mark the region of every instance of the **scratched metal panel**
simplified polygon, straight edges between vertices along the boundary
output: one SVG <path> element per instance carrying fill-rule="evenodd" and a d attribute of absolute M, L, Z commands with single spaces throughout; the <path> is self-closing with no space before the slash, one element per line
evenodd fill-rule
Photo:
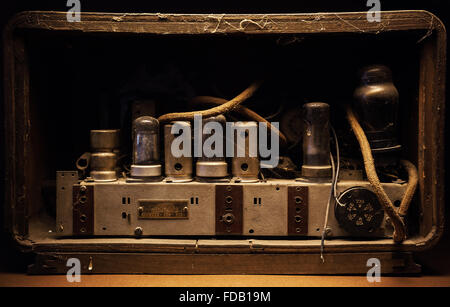
<path fill-rule="evenodd" d="M 103 183 L 95 184 L 95 235 L 115 236 L 120 235 L 131 236 L 135 234 L 136 227 L 142 227 L 144 236 L 153 235 L 215 235 L 214 185 L 193 182 L 189 183 L 168 183 L 164 182 L 152 183 L 125 183 L 124 179 L 113 183 Z M 139 219 L 139 200 L 166 200 L 170 201 L 177 200 L 186 202 L 188 207 L 188 219 Z"/>
<path fill-rule="evenodd" d="M 285 184 L 272 183 L 268 182 L 267 183 L 251 184 L 244 185 L 244 208 L 243 233 L 247 236 L 283 236 L 287 235 L 287 225 L 286 221 L 287 211 L 287 188 Z"/>

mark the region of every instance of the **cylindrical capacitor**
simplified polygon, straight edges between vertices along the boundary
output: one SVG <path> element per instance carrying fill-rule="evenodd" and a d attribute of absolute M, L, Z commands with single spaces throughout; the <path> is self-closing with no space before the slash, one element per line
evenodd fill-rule
<path fill-rule="evenodd" d="M 90 169 L 91 167 L 90 176 L 96 181 L 115 181 L 117 178 L 116 167 L 117 161 L 117 157 L 116 153 L 110 152 L 100 152 L 96 153 L 92 153 L 90 159 Z"/>
<path fill-rule="evenodd" d="M 92 152 L 112 152 L 120 147 L 120 129 L 112 129 L 110 130 L 91 130 L 90 135 L 90 143 Z"/>
<path fill-rule="evenodd" d="M 318 178 L 331 177 L 332 172 L 330 160 L 330 143 L 329 120 L 329 113 L 330 108 L 328 104 L 319 102 L 315 102 L 313 103 L 308 103 L 303 106 L 304 133 L 303 136 L 303 155 L 302 176 L 309 179 L 314 178 Z"/>
<path fill-rule="evenodd" d="M 258 124 L 255 122 L 236 122 L 234 125 L 234 146 L 235 150 L 232 162 L 232 173 L 234 177 L 238 177 L 243 182 L 257 182 L 260 168 L 260 162 L 258 156 Z"/>
<path fill-rule="evenodd" d="M 226 162 L 224 153 L 225 153 L 223 132 L 225 128 L 226 123 L 226 119 L 223 115 L 219 115 L 214 117 L 204 118 L 202 121 L 202 155 L 198 159 L 196 163 L 196 173 L 197 177 L 212 178 L 222 178 L 228 176 L 228 166 Z M 205 148 L 208 152 L 208 146 L 204 146 L 207 141 L 209 145 L 211 135 L 217 133 L 217 130 L 212 133 L 205 133 L 205 125 L 218 126 L 222 127 L 222 132 L 221 139 L 217 140 L 222 144 L 213 143 L 211 148 L 214 153 L 213 156 L 205 152 Z M 219 149 L 214 146 L 222 146 L 222 150 L 217 150 Z"/>
<path fill-rule="evenodd" d="M 179 122 L 167 124 L 164 127 L 164 143 L 165 165 L 165 174 L 168 179 L 175 182 L 184 182 L 192 180 L 193 167 L 192 148 L 191 144 L 192 140 L 191 125 L 189 122 L 179 121 Z M 175 142 L 178 146 L 174 150 L 180 151 L 175 156 L 173 150 L 172 145 L 177 138 L 181 138 L 182 142 Z M 180 130 L 178 135 L 172 133 L 172 129 L 175 125 Z M 183 136 L 179 135 L 183 132 Z"/>
<path fill-rule="evenodd" d="M 159 148 L 159 123 L 157 119 L 149 116 L 143 116 L 136 119 L 133 123 L 132 131 L 133 137 L 133 155 L 130 173 L 131 177 L 136 178 L 157 177 L 161 176 L 161 168 Z"/>
<path fill-rule="evenodd" d="M 90 176 L 96 181 L 113 181 L 117 179 L 116 165 L 117 163 L 117 154 L 120 144 L 120 137 L 119 139 L 120 130 L 115 129 L 113 130 L 91 130 L 90 135 L 91 150 L 92 152 L 90 156 Z"/>

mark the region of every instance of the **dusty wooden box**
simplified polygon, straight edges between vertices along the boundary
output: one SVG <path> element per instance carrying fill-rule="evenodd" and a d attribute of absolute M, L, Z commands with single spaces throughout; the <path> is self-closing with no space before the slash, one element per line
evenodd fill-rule
<path fill-rule="evenodd" d="M 13 18 L 4 30 L 5 50 L 5 80 L 6 196 L 5 203 L 7 226 L 22 250 L 36 254 L 36 263 L 30 267 L 30 273 L 66 273 L 66 259 L 76 257 L 81 260 L 83 273 L 245 274 L 330 274 L 365 273 L 367 258 L 379 257 L 383 273 L 411 273 L 419 270 L 412 260 L 412 253 L 432 248 L 442 235 L 444 223 L 444 105 L 446 54 L 446 33 L 443 24 L 436 16 L 424 11 L 394 11 L 381 13 L 381 22 L 367 22 L 366 12 L 317 14 L 261 15 L 106 14 L 81 13 L 81 22 L 67 22 L 65 12 L 23 12 Z M 240 65 L 233 75 L 224 76 L 223 81 L 231 78 L 241 85 L 250 71 L 263 74 L 268 66 L 276 66 L 278 58 L 268 56 L 266 42 L 270 40 L 279 46 L 293 49 L 287 62 L 305 62 L 311 69 L 315 65 L 323 78 L 318 87 L 350 78 L 345 67 L 358 66 L 367 57 L 380 57 L 393 65 L 403 81 L 399 86 L 404 99 L 400 106 L 403 137 L 406 157 L 416 164 L 420 175 L 419 186 L 414 205 L 419 226 L 403 244 L 396 245 L 390 240 L 355 241 L 331 240 L 326 243 L 326 263 L 322 263 L 319 258 L 320 240 L 306 240 L 279 238 L 216 240 L 212 238 L 133 238 L 54 239 L 49 231 L 55 228 L 52 185 L 48 184 L 50 193 L 44 193 L 47 180 L 55 179 L 56 170 L 73 169 L 73 162 L 87 146 L 88 123 L 92 123 L 91 113 L 101 104 L 101 93 L 95 90 L 105 85 L 103 79 L 116 73 L 118 79 L 127 72 L 126 67 L 148 57 L 157 57 L 157 62 L 163 62 L 170 57 L 178 57 L 188 65 L 201 65 L 202 60 L 227 65 L 236 60 Z M 222 73 L 218 67 L 204 67 L 217 74 Z M 245 66 L 251 56 L 259 61 L 257 65 L 253 62 Z M 158 48 L 164 51 L 152 54 Z"/>

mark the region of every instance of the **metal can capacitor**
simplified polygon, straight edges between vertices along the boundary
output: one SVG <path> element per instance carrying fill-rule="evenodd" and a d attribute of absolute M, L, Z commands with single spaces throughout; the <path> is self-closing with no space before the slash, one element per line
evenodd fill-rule
<path fill-rule="evenodd" d="M 196 164 L 196 176 L 203 178 L 210 178 L 214 179 L 228 177 L 228 165 L 225 159 L 225 150 L 223 145 L 224 143 L 223 133 L 222 134 L 222 139 L 220 140 L 222 145 L 222 149 L 214 148 L 215 153 L 211 155 L 203 150 L 202 151 L 201 157 L 198 158 Z M 202 141 L 201 143 L 202 149 L 205 149 L 205 143 L 209 141 L 209 137 L 213 134 L 208 132 L 204 133 L 209 129 L 204 129 L 212 126 L 216 126 L 216 128 L 222 127 L 222 132 L 223 132 L 226 124 L 226 118 L 222 115 L 202 119 Z M 220 146 L 220 144 L 214 144 L 214 146 Z"/>
<path fill-rule="evenodd" d="M 180 121 L 164 125 L 164 147 L 165 169 L 165 173 L 166 179 L 175 182 L 185 182 L 192 181 L 193 168 L 192 147 L 192 138 L 191 125 L 189 122 Z M 178 142 L 177 138 L 183 141 Z M 174 150 L 177 151 L 175 154 Z"/>
<path fill-rule="evenodd" d="M 260 169 L 260 162 L 258 156 L 258 126 L 257 122 L 235 122 L 233 126 L 234 154 L 232 160 L 232 175 L 243 182 L 258 182 L 258 176 Z"/>
<path fill-rule="evenodd" d="M 119 136 L 120 130 L 116 129 L 112 129 L 110 130 L 91 130 L 90 135 L 90 143 L 92 152 L 90 156 L 90 177 L 95 181 L 113 181 L 117 180 L 117 174 L 116 170 L 117 162 L 117 154 L 120 144 L 120 140 Z"/>

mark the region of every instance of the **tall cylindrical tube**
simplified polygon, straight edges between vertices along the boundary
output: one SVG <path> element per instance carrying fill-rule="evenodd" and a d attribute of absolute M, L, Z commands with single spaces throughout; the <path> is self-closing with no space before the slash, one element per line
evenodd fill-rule
<path fill-rule="evenodd" d="M 238 178 L 243 182 L 257 182 L 260 168 L 260 162 L 258 156 L 258 147 L 257 143 L 258 137 L 258 124 L 255 122 L 236 122 L 233 129 L 234 137 L 234 146 L 235 150 L 232 162 L 232 172 L 233 176 Z"/>
<path fill-rule="evenodd" d="M 303 118 L 305 126 L 303 137 L 303 154 L 302 177 L 309 178 L 319 178 L 330 177 L 332 172 L 330 160 L 330 143 L 329 118 L 330 108 L 328 104 L 319 102 L 312 103 L 308 103 L 303 106 Z"/>
<path fill-rule="evenodd" d="M 377 165 L 394 163 L 398 159 L 397 155 L 401 148 L 397 138 L 397 121 L 399 102 L 399 94 L 392 80 L 392 75 L 391 71 L 387 66 L 381 65 L 372 65 L 364 68 L 359 72 L 360 84 L 354 93 L 354 101 L 353 106 L 362 127 L 370 144 Z"/>
<path fill-rule="evenodd" d="M 228 166 L 225 160 L 224 135 L 224 131 L 226 123 L 226 119 L 222 114 L 214 117 L 204 118 L 202 121 L 202 155 L 198 159 L 196 165 L 196 173 L 197 177 L 210 178 L 222 178 L 228 176 Z M 216 130 L 220 128 L 221 126 L 222 133 L 219 138 Z M 212 142 L 212 140 L 216 140 L 218 142 Z M 221 146 L 221 148 L 217 147 L 215 146 Z"/>
<path fill-rule="evenodd" d="M 156 177 L 161 176 L 161 170 L 159 146 L 159 123 L 157 119 L 149 116 L 143 116 L 136 119 L 133 123 L 133 160 L 130 173 L 132 178 L 137 178 Z"/>
<path fill-rule="evenodd" d="M 193 162 L 191 145 L 192 141 L 191 136 L 191 124 L 188 122 L 179 122 L 167 124 L 164 127 L 164 146 L 165 168 L 165 174 L 168 180 L 176 182 L 184 182 L 192 180 L 193 168 Z M 171 132 L 174 127 L 179 130 L 178 135 L 177 135 Z M 177 138 L 181 138 L 182 142 L 177 142 Z M 173 150 L 179 151 L 176 154 Z M 175 145 L 176 148 L 171 148 Z"/>

